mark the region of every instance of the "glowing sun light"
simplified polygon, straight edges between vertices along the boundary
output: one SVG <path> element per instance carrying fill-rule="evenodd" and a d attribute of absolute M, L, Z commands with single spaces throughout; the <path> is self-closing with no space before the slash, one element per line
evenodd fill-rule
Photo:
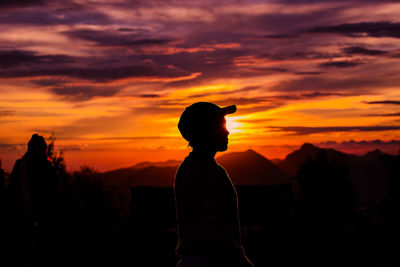
<path fill-rule="evenodd" d="M 226 121 L 226 127 L 230 134 L 236 133 L 241 131 L 243 130 L 239 128 L 243 125 L 241 123 L 237 122 L 235 117 L 225 117 Z"/>

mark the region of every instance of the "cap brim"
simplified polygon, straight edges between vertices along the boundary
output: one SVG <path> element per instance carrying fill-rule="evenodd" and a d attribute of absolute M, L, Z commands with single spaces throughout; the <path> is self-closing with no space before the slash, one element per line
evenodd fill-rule
<path fill-rule="evenodd" d="M 224 115 L 225 117 L 225 115 L 235 113 L 237 109 L 236 106 L 237 105 L 229 105 L 231 106 L 227 106 L 222 108 L 221 109 Z"/>

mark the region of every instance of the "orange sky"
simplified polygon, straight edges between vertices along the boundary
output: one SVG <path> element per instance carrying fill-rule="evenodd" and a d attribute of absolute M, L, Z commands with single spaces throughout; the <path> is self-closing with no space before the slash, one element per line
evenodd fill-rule
<path fill-rule="evenodd" d="M 36 132 L 47 137 L 55 133 L 57 148 L 63 150 L 69 169 L 76 169 L 85 164 L 102 171 L 131 165 L 143 160 L 158 161 L 183 158 L 189 151 L 176 126 L 180 115 L 186 106 L 198 101 L 211 101 L 222 106 L 236 104 L 239 111 L 228 118 L 231 133 L 229 151 L 239 151 L 251 148 L 270 158 L 281 158 L 305 142 L 353 153 L 361 153 L 377 148 L 395 154 L 400 148 L 400 24 L 397 17 L 400 3 L 385 1 L 233 1 L 190 3 L 183 1 L 136 1 L 134 6 L 128 0 L 110 1 L 25 1 L 20 4 L 8 1 L 0 5 L 0 25 L 3 29 L 0 34 L 0 155 L 5 169 L 9 171 L 17 158 L 24 154 L 29 137 Z"/>

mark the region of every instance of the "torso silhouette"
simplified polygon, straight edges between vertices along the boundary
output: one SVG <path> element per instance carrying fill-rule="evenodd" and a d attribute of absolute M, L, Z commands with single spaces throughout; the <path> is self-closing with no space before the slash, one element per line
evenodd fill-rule
<path fill-rule="evenodd" d="M 3 169 L 1 169 L 1 159 L 0 162 L 0 212 L 4 212 L 3 211 L 5 207 L 6 196 L 5 191 L 5 174 Z"/>
<path fill-rule="evenodd" d="M 218 165 L 214 158 L 208 157 L 192 152 L 185 159 L 180 166 L 176 174 L 174 187 L 177 211 L 178 233 L 179 239 L 177 249 L 177 254 L 181 256 L 204 256 L 208 258 L 223 258 L 228 257 L 237 262 L 247 262 L 241 243 L 237 196 L 236 192 L 225 170 L 222 166 Z"/>
<path fill-rule="evenodd" d="M 26 216 L 42 217 L 50 215 L 49 212 L 51 208 L 57 188 L 54 172 L 49 161 L 45 158 L 35 157 L 37 156 L 26 153 L 21 159 L 17 160 L 14 166 L 11 178 L 12 187 L 14 196 L 14 207 L 19 215 Z"/>

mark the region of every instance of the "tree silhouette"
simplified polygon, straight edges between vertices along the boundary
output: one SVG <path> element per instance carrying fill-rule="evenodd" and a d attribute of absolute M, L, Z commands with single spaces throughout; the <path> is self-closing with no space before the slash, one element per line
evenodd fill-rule
<path fill-rule="evenodd" d="M 56 175 L 61 181 L 63 177 L 64 179 L 69 176 L 69 175 L 66 169 L 66 166 L 63 154 L 63 151 L 57 152 L 55 149 L 55 144 L 56 138 L 53 132 L 48 139 L 49 143 L 47 147 L 47 156 L 54 169 Z"/>

